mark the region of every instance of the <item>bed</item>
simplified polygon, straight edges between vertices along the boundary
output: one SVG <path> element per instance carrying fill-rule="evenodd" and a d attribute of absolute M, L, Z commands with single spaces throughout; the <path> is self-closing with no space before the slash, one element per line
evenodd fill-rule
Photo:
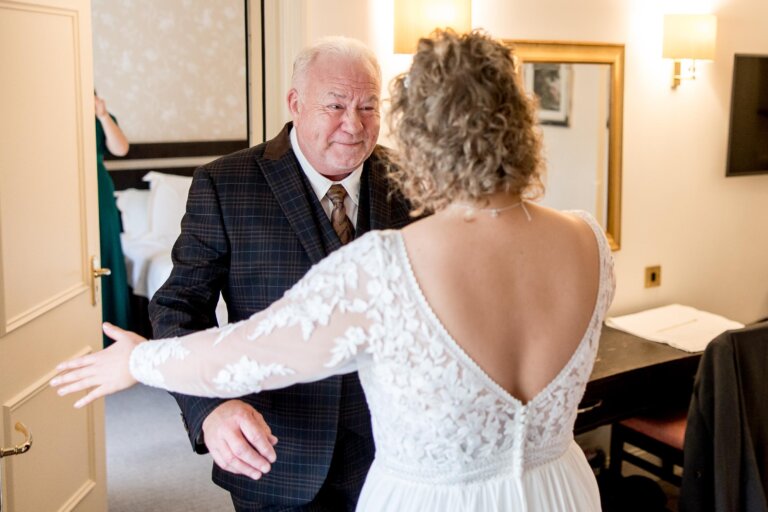
<path fill-rule="evenodd" d="M 148 184 L 148 189 L 134 188 L 126 188 L 115 192 L 117 206 L 121 214 L 123 230 L 121 234 L 121 241 L 125 258 L 128 283 L 133 292 L 132 304 L 134 311 L 135 325 L 131 327 L 146 335 L 149 328 L 146 306 L 154 294 L 167 279 L 172 269 L 171 250 L 180 232 L 180 223 L 185 210 L 186 200 L 192 177 L 150 171 L 141 178 L 144 183 Z M 226 306 L 221 296 L 216 309 L 216 315 L 220 326 L 227 323 Z"/>

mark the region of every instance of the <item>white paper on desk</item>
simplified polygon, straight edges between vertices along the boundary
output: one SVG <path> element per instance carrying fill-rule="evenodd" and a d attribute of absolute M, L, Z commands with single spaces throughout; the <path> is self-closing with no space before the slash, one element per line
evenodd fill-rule
<path fill-rule="evenodd" d="M 690 352 L 696 352 L 703 351 L 711 340 L 726 330 L 742 328 L 743 324 L 715 314 L 678 304 L 669 305 L 619 317 L 610 317 L 606 319 L 606 325 L 654 341 L 668 344 L 676 348 Z"/>

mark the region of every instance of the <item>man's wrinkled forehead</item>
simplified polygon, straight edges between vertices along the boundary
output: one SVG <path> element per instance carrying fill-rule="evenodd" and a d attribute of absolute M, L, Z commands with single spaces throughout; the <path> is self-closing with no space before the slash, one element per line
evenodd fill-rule
<path fill-rule="evenodd" d="M 321 85 L 323 99 L 334 101 L 356 101 L 368 103 L 379 103 L 379 92 L 373 83 L 354 83 L 339 81 L 333 81 L 328 83 Z"/>

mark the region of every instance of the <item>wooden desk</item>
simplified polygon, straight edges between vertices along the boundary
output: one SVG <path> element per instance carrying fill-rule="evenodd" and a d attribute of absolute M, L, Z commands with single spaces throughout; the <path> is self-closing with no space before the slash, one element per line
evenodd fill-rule
<path fill-rule="evenodd" d="M 690 400 L 693 384 L 701 353 L 688 353 L 663 344 L 650 341 L 606 326 L 602 331 L 597 358 L 581 404 L 574 431 L 576 435 L 652 409 L 687 406 Z"/>

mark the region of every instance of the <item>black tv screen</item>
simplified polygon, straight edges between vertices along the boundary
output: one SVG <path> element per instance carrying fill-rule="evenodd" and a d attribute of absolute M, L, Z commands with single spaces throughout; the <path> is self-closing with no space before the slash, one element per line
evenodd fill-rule
<path fill-rule="evenodd" d="M 768 173 L 768 56 L 746 55 L 736 54 L 734 60 L 733 82 L 726 176 L 733 176 Z"/>

